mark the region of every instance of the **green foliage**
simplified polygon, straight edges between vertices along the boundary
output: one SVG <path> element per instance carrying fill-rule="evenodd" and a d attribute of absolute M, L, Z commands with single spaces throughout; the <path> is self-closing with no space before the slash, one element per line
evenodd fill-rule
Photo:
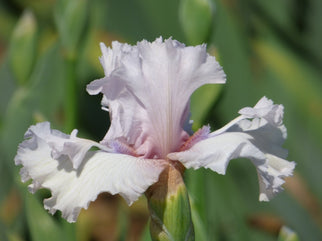
<path fill-rule="evenodd" d="M 193 128 L 196 130 L 200 128 L 205 123 L 203 122 L 206 116 L 216 102 L 219 97 L 220 93 L 222 89 L 222 85 L 206 85 L 201 87 L 195 92 L 194 92 L 191 98 L 191 118 L 193 121 Z"/>
<path fill-rule="evenodd" d="M 58 33 L 61 39 L 63 46 L 67 52 L 67 55 L 72 55 L 73 57 L 77 49 L 79 42 L 84 31 L 84 27 L 86 23 L 87 15 L 87 10 L 88 4 L 87 0 L 70 0 L 68 1 L 61 0 L 57 1 L 55 11 L 54 10 L 55 22 L 57 27 Z"/>
<path fill-rule="evenodd" d="M 60 229 L 56 222 L 50 217 L 44 209 L 42 204 L 36 199 L 36 197 L 28 193 L 27 192 L 25 199 L 27 221 L 30 231 L 32 240 L 37 241 L 45 240 L 52 241 L 59 240 L 63 240 L 64 234 L 62 229 Z M 38 218 L 33 218 L 36 216 Z"/>
<path fill-rule="evenodd" d="M 12 71 L 16 78 L 18 83 L 21 85 L 25 84 L 29 77 L 33 66 L 36 53 L 36 44 L 37 26 L 36 21 L 31 11 L 26 10 L 18 22 L 13 32 L 12 37 L 10 43 L 10 54 L 9 54 Z"/>
<path fill-rule="evenodd" d="M 254 105 L 259 98 L 264 95 L 285 106 L 285 124 L 288 129 L 288 138 L 284 147 L 289 150 L 289 159 L 297 163 L 295 176 L 286 182 L 285 191 L 268 203 L 258 203 L 258 188 L 256 172 L 248 160 L 238 160 L 232 161 L 224 177 L 207 170 L 186 170 L 185 175 L 197 241 L 215 240 L 244 241 L 302 240 L 309 241 L 322 240 L 322 191 L 321 187 L 322 125 L 322 46 L 321 13 L 322 5 L 320 0 L 303 1 L 227 0 L 137 0 L 88 0 L 54 1 L 17 0 L 0 2 L 0 227 L 0 240 L 76 240 L 83 226 L 69 224 L 57 215 L 52 216 L 45 211 L 40 200 L 41 193 L 35 196 L 28 193 L 20 181 L 19 168 L 14 165 L 13 158 L 27 128 L 35 122 L 49 120 L 55 128 L 69 130 L 76 128 L 83 134 L 98 140 L 106 133 L 108 123 L 106 115 L 102 114 L 99 105 L 100 98 L 87 97 L 84 86 L 94 79 L 102 77 L 103 73 L 99 65 L 99 42 L 105 42 L 108 46 L 112 40 L 134 43 L 143 39 L 153 40 L 161 35 L 167 38 L 171 36 L 189 45 L 207 42 L 210 54 L 216 55 L 227 74 L 227 84 L 203 87 L 193 94 L 191 102 L 192 118 L 194 122 L 193 130 L 210 123 L 212 131 L 220 127 L 238 115 L 237 111 L 242 107 Z M 128 240 L 132 234 L 132 240 L 151 240 L 147 226 L 147 206 L 135 211 L 135 216 L 122 213 L 113 222 L 108 219 L 102 228 L 102 222 L 91 208 L 80 215 L 80 222 L 86 222 L 86 238 L 100 240 L 101 230 L 108 230 L 109 235 L 118 240 Z M 121 206 L 108 200 L 108 205 Z M 284 225 L 291 228 L 295 233 L 286 228 L 279 229 Z"/>

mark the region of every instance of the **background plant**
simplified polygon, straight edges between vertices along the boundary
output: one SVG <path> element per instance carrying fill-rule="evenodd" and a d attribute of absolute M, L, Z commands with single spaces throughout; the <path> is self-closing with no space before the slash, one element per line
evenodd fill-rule
<path fill-rule="evenodd" d="M 322 196 L 322 161 L 322 85 L 321 81 L 322 63 L 322 40 L 321 17 L 322 5 L 320 0 L 271 0 L 162 0 L 108 0 L 76 0 L 62 1 L 8 0 L 0 2 L 0 178 L 0 240 L 149 240 L 149 234 L 145 228 L 148 217 L 146 201 L 142 198 L 129 209 L 117 196 L 103 195 L 85 212 L 81 213 L 80 220 L 74 225 L 68 224 L 57 215 L 51 217 L 42 207 L 41 199 L 49 195 L 46 191 L 38 192 L 36 196 L 30 195 L 24 185 L 20 183 L 18 172 L 20 168 L 14 166 L 13 158 L 24 133 L 31 124 L 39 121 L 50 120 L 54 128 L 70 131 L 72 126 L 78 128 L 81 136 L 101 140 L 108 127 L 108 115 L 99 108 L 100 97 L 87 96 L 84 86 L 92 80 L 104 76 L 99 63 L 99 42 L 110 43 L 113 39 L 133 43 L 144 38 L 151 41 L 161 35 L 167 38 L 171 36 L 188 45 L 207 42 L 210 53 L 217 57 L 225 70 L 228 80 L 225 86 L 205 86 L 195 93 L 192 99 L 192 110 L 195 129 L 210 121 L 214 129 L 233 119 L 240 108 L 251 105 L 264 95 L 285 106 L 285 124 L 288 128 L 288 139 L 284 146 L 289 150 L 289 160 L 297 162 L 295 176 L 287 181 L 286 190 L 269 203 L 259 203 L 255 170 L 247 160 L 236 160 L 230 163 L 228 174 L 224 177 L 206 170 L 187 171 L 185 176 L 191 198 L 196 236 L 196 240 L 277 240 L 277 234 L 283 224 L 296 231 L 302 240 L 322 240 L 322 216 L 321 212 Z"/>

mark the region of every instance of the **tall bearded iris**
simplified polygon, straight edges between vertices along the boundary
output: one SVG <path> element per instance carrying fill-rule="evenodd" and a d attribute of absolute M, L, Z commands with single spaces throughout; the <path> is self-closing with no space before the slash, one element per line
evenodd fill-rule
<path fill-rule="evenodd" d="M 282 189 L 283 178 L 292 174 L 295 164 L 285 160 L 287 153 L 281 146 L 286 138 L 286 129 L 283 124 L 283 106 L 275 104 L 264 96 L 255 106 L 241 109 L 238 117 L 219 130 L 211 132 L 209 127 L 205 126 L 193 134 L 191 130 L 189 102 L 190 97 L 195 90 L 205 84 L 222 84 L 226 82 L 224 72 L 214 57 L 207 54 L 205 45 L 189 47 L 175 40 L 158 38 L 153 43 L 143 40 L 135 46 L 113 42 L 111 49 L 101 44 L 102 55 L 100 59 L 106 77 L 91 82 L 86 88 L 90 95 L 103 94 L 102 105 L 110 113 L 111 125 L 104 139 L 99 143 L 78 137 L 75 129 L 69 136 L 51 128 L 48 122 L 40 123 L 30 127 L 25 135 L 25 140 L 20 144 L 15 161 L 17 165 L 23 165 L 21 171 L 22 181 L 33 180 L 28 189 L 33 192 L 40 188 L 48 188 L 53 195 L 44 201 L 44 206 L 52 213 L 60 209 L 62 216 L 70 222 L 75 222 L 82 208 L 87 208 L 90 202 L 95 200 L 99 193 L 104 192 L 122 195 L 129 205 L 149 189 L 150 194 L 153 188 L 162 186 L 172 175 L 169 170 L 178 170 L 181 175 L 184 167 L 197 169 L 201 167 L 207 168 L 224 175 L 230 160 L 241 157 L 250 159 L 257 169 L 260 189 L 260 201 L 267 201 Z"/>

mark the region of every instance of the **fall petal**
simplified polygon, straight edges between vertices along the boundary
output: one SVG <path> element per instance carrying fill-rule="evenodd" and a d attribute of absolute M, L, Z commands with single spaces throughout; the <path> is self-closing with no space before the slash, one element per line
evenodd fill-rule
<path fill-rule="evenodd" d="M 154 160 L 141 159 L 127 155 L 97 151 L 85 153 L 81 164 L 75 169 L 70 161 L 68 155 L 61 155 L 55 159 L 52 154 L 52 146 L 45 140 L 38 136 L 34 133 L 29 131 L 26 140 L 20 144 L 15 160 L 16 165 L 23 165 L 20 172 L 23 183 L 32 178 L 32 182 L 29 186 L 29 191 L 34 192 L 40 188 L 48 188 L 51 192 L 53 196 L 44 201 L 45 208 L 52 214 L 59 210 L 62 212 L 62 216 L 70 222 L 75 222 L 82 208 L 87 208 L 90 202 L 95 200 L 98 194 L 104 192 L 108 192 L 112 194 L 119 194 L 124 197 L 129 205 L 133 202 L 151 185 L 157 181 L 160 173 L 163 169 L 164 161 L 153 159 Z M 48 124 L 42 124 L 41 127 Z"/>
<path fill-rule="evenodd" d="M 43 122 L 30 127 L 27 131 L 25 135 L 25 139 L 30 138 L 28 143 L 31 145 L 36 145 L 37 139 L 41 139 L 49 145 L 51 149 L 51 155 L 56 159 L 63 155 L 67 155 L 72 163 L 76 170 L 81 163 L 84 157 L 88 150 L 94 146 L 106 151 L 110 151 L 112 150 L 96 142 L 89 140 L 77 137 L 77 131 L 76 129 L 72 131 L 71 135 L 67 135 L 57 130 L 50 129 L 50 122 Z M 27 141 L 24 143 L 27 144 Z"/>
<path fill-rule="evenodd" d="M 273 155 L 267 154 L 267 164 L 269 164 L 265 166 L 263 165 L 258 167 L 257 170 L 259 181 L 260 192 L 259 201 L 268 201 L 272 199 L 277 193 L 283 190 L 282 185 L 285 182 L 283 178 L 289 176 L 291 176 L 295 167 L 295 163 L 287 161 L 283 159 Z"/>
<path fill-rule="evenodd" d="M 265 163 L 265 155 L 248 140 L 250 137 L 243 133 L 224 133 L 224 134 L 211 138 L 206 139 L 199 142 L 194 145 L 186 151 L 173 153 L 170 153 L 167 157 L 173 160 L 179 160 L 187 168 L 192 168 L 197 169 L 201 167 L 209 168 L 214 171 L 220 174 L 225 174 L 228 165 L 230 160 L 241 157 L 250 158 L 256 158 L 260 162 Z"/>
<path fill-rule="evenodd" d="M 281 147 L 286 137 L 286 129 L 282 122 L 283 115 L 282 106 L 272 104 L 274 103 L 264 97 L 252 108 L 248 107 L 239 111 L 242 115 L 234 120 L 226 126 L 217 131 L 209 134 L 207 139 L 198 142 L 186 151 L 168 154 L 168 158 L 181 161 L 187 168 L 191 167 L 195 169 L 202 167 L 208 168 L 221 174 L 225 174 L 229 161 L 236 158 L 249 158 L 256 167 L 259 177 L 260 189 L 260 200 L 264 201 L 268 200 L 281 190 L 281 186 L 284 182 L 283 178 L 291 175 L 296 163 L 286 161 L 287 151 Z"/>

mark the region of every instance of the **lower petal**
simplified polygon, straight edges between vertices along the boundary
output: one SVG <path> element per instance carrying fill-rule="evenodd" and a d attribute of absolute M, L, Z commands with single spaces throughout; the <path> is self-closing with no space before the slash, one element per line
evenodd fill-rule
<path fill-rule="evenodd" d="M 186 151 L 174 153 L 171 153 L 167 156 L 172 160 L 177 160 L 181 162 L 186 168 L 192 168 L 197 169 L 201 167 L 208 168 L 220 174 L 225 174 L 228 165 L 230 160 L 241 157 L 250 158 L 255 158 L 257 161 L 257 163 L 265 163 L 265 155 L 248 140 L 249 136 L 243 133 L 224 133 L 224 134 L 201 141 L 192 146 L 191 148 Z"/>
<path fill-rule="evenodd" d="M 52 148 L 46 141 L 41 138 L 35 138 L 31 137 L 20 144 L 15 160 L 16 165 L 23 165 L 20 172 L 23 183 L 32 178 L 32 182 L 29 186 L 29 191 L 34 192 L 40 188 L 45 188 L 51 190 L 52 196 L 44 201 L 45 208 L 52 214 L 59 210 L 62 212 L 62 216 L 69 222 L 75 222 L 82 208 L 87 208 L 90 202 L 95 200 L 98 194 L 105 192 L 122 195 L 129 205 L 145 192 L 147 188 L 158 180 L 159 175 L 163 169 L 164 161 L 153 159 L 141 159 L 131 156 L 122 154 L 110 153 L 104 151 L 86 152 L 80 165 L 75 169 L 72 163 L 67 155 L 61 155 L 55 159 L 52 154 Z"/>
<path fill-rule="evenodd" d="M 295 167 L 295 163 L 287 161 L 281 158 L 268 154 L 267 155 L 267 165 L 258 167 L 257 170 L 259 181 L 260 192 L 259 199 L 261 201 L 268 201 L 272 199 L 277 193 L 283 190 L 281 185 L 285 182 L 284 179 L 286 177 L 291 176 L 293 171 Z"/>
<path fill-rule="evenodd" d="M 229 161 L 236 158 L 247 158 L 251 160 L 256 167 L 259 178 L 260 190 L 260 201 L 268 201 L 277 193 L 282 190 L 283 178 L 291 175 L 296 163 L 287 161 L 277 156 L 270 154 L 264 152 L 253 143 L 256 143 L 251 136 L 245 133 L 223 133 L 223 134 L 199 142 L 186 151 L 168 154 L 168 158 L 172 160 L 178 160 L 187 168 L 192 168 L 197 169 L 201 167 L 208 168 L 220 174 L 225 174 Z"/>
<path fill-rule="evenodd" d="M 199 141 L 186 151 L 168 154 L 168 159 L 181 161 L 185 167 L 196 169 L 202 167 L 208 168 L 220 174 L 225 174 L 229 161 L 236 158 L 247 158 L 251 160 L 256 167 L 259 179 L 260 189 L 260 201 L 268 201 L 277 193 L 282 190 L 282 185 L 284 182 L 284 178 L 291 175 L 295 167 L 295 163 L 284 159 L 287 155 L 287 151 L 281 147 L 286 137 L 286 129 L 282 122 L 283 116 L 283 106 L 279 105 L 274 105 L 272 101 L 263 97 L 253 109 L 249 107 L 242 109 L 242 116 L 238 117 L 226 126 L 217 131 L 209 134 L 207 139 Z"/>
<path fill-rule="evenodd" d="M 43 122 L 32 126 L 28 129 L 24 136 L 27 140 L 21 145 L 30 146 L 36 146 L 38 141 L 41 140 L 45 142 L 51 149 L 51 155 L 56 159 L 63 155 L 68 156 L 73 165 L 73 168 L 77 169 L 81 164 L 87 152 L 94 146 L 106 151 L 111 151 L 111 149 L 94 141 L 77 137 L 77 131 L 75 128 L 70 135 L 65 134 L 57 130 L 50 128 L 50 122 Z"/>

